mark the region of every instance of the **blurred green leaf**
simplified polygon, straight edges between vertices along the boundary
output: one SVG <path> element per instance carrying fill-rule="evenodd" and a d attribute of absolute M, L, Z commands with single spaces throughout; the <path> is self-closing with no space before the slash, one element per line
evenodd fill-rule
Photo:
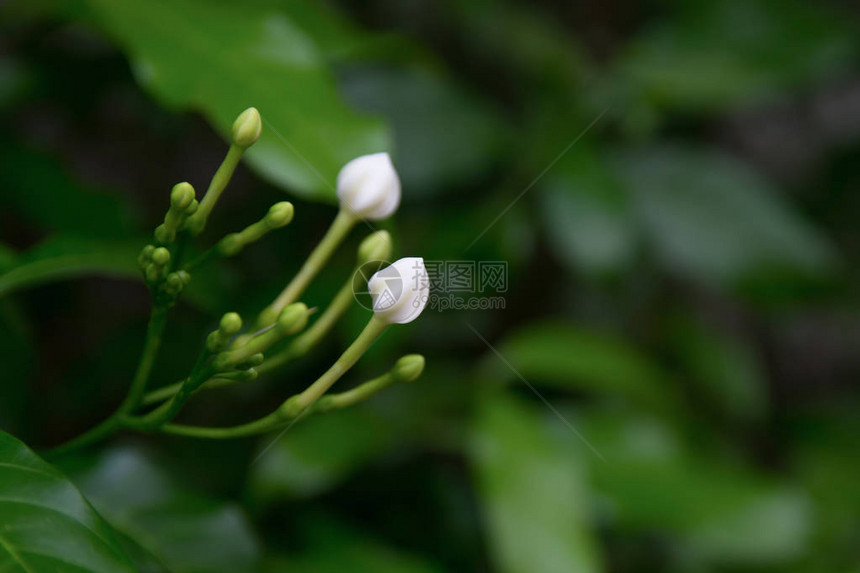
<path fill-rule="evenodd" d="M 544 428 L 540 417 L 528 408 L 501 394 L 487 395 L 482 396 L 472 438 L 471 458 L 488 530 L 492 556 L 499 570 L 507 573 L 556 572 L 590 572 L 600 570 L 596 540 L 589 534 L 588 495 L 585 478 L 585 463 L 578 455 L 582 450 L 562 447 Z"/>
<path fill-rule="evenodd" d="M 809 405 L 792 414 L 788 420 L 788 436 L 792 445 L 791 467 L 817 503 L 816 522 L 817 527 L 815 551 L 811 560 L 820 565 L 822 571 L 848 570 L 857 563 L 858 535 L 860 531 L 860 482 L 857 478 L 860 473 L 860 444 L 856 438 L 860 433 L 860 419 L 857 415 L 859 404 L 855 398 L 832 403 L 818 403 Z"/>
<path fill-rule="evenodd" d="M 626 188 L 610 169 L 601 155 L 590 149 L 583 143 L 572 148 L 553 170 L 553 175 L 542 185 L 541 204 L 551 247 L 558 258 L 572 269 L 593 275 L 599 275 L 621 271 L 631 263 L 637 246 L 637 238 L 630 197 Z"/>
<path fill-rule="evenodd" d="M 670 147 L 659 147 L 628 153 L 619 158 L 619 164 L 635 197 L 637 211 L 649 239 L 662 264 L 678 274 L 712 284 L 737 286 L 744 280 L 765 279 L 773 274 L 791 272 L 801 276 L 828 273 L 834 269 L 835 255 L 827 239 L 794 212 L 777 191 L 757 174 L 738 161 L 714 152 Z"/>
<path fill-rule="evenodd" d="M 137 266 L 137 257 L 142 246 L 146 244 L 148 239 L 141 237 L 125 240 L 102 240 L 59 235 L 47 239 L 35 247 L 15 258 L 14 263 L 0 275 L 0 297 L 25 289 L 53 282 L 88 276 L 97 276 L 138 281 L 142 281 L 140 270 Z M 184 292 L 184 296 L 195 305 L 206 310 L 217 311 L 224 307 L 227 287 L 218 278 L 217 267 L 207 266 L 195 270 L 192 281 Z"/>
<path fill-rule="evenodd" d="M 14 266 L 17 261 L 17 252 L 6 244 L 0 243 L 0 273 L 6 272 L 10 268 Z"/>
<path fill-rule="evenodd" d="M 501 118 L 483 101 L 461 89 L 451 80 L 437 73 L 412 67 L 350 67 L 347 72 L 341 75 L 346 96 L 356 107 L 378 114 L 389 120 L 397 147 L 397 167 L 404 186 L 410 190 L 410 195 L 442 194 L 447 190 L 457 189 L 465 181 L 474 180 L 498 159 L 506 133 Z"/>
<path fill-rule="evenodd" d="M 673 322 L 669 343 L 676 348 L 678 358 L 690 380 L 700 388 L 705 398 L 716 403 L 722 410 L 737 418 L 746 420 L 761 419 L 768 407 L 768 386 L 765 369 L 760 356 L 749 343 L 703 324 L 691 318 L 679 318 Z"/>
<path fill-rule="evenodd" d="M 111 530 L 62 473 L 39 458 L 22 443 L 4 432 L 0 432 L 0 568 L 4 571 L 74 573 L 85 571 L 108 573 L 135 571 L 121 549 Z"/>
<path fill-rule="evenodd" d="M 130 57 L 138 81 L 169 107 L 202 111 L 225 137 L 229 136 L 232 123 L 240 112 L 250 106 L 258 107 L 264 120 L 261 139 L 246 153 L 249 164 L 260 174 L 284 188 L 314 198 L 333 200 L 335 175 L 346 162 L 359 155 L 389 149 L 388 134 L 381 123 L 353 112 L 342 102 L 321 53 L 311 37 L 288 13 L 269 2 L 259 6 L 198 0 L 135 0 L 119 3 L 106 0 L 90 0 L 98 21 L 120 44 Z"/>
<path fill-rule="evenodd" d="M 16 264 L 0 276 L 0 298 L 21 289 L 30 288 L 49 282 L 89 275 L 95 275 L 139 280 L 140 274 L 136 260 L 143 241 L 106 241 L 58 236 L 49 239 L 19 257 Z"/>
<path fill-rule="evenodd" d="M 348 527 L 331 519 L 314 519 L 303 525 L 303 534 L 310 536 L 307 549 L 295 556 L 285 557 L 272 557 L 267 560 L 262 568 L 264 573 L 280 573 L 286 571 L 293 573 L 341 573 L 345 571 L 352 573 L 426 573 L 441 572 L 441 569 L 417 556 L 387 546 L 372 538 L 367 532 Z"/>
<path fill-rule="evenodd" d="M 269 501 L 280 498 L 304 498 L 313 496 L 337 486 L 354 472 L 372 463 L 403 439 L 386 421 L 361 408 L 352 408 L 309 419 L 294 426 L 269 449 L 261 459 L 250 468 L 249 487 L 253 496 L 262 501 Z"/>
<path fill-rule="evenodd" d="M 587 331 L 559 321 L 531 324 L 512 333 L 497 346 L 499 353 L 524 377 L 532 384 L 568 389 L 586 390 L 600 394 L 625 396 L 640 404 L 661 407 L 675 404 L 677 397 L 670 378 L 658 365 L 624 341 L 602 333 Z M 480 370 L 482 377 L 491 380 L 517 380 L 516 373 L 494 354 L 488 354 Z"/>
<path fill-rule="evenodd" d="M 102 191 L 93 191 L 74 181 L 58 162 L 46 155 L 2 142 L 0 146 L 0 161 L 4 166 L 0 179 L 3 201 L 11 211 L 41 230 L 51 233 L 71 234 L 83 237 L 114 238 L 126 238 L 136 233 L 137 220 L 131 208 L 118 197 Z"/>
<path fill-rule="evenodd" d="M 787 562 L 800 557 L 808 548 L 812 527 L 812 508 L 809 497 L 796 486 L 773 479 L 738 464 L 701 444 L 695 444 L 695 451 L 683 442 L 673 430 L 658 420 L 626 411 L 592 413 L 574 420 L 591 442 L 607 459 L 607 464 L 593 464 L 594 487 L 608 498 L 606 510 L 615 526 L 642 532 L 665 531 L 675 535 L 697 559 L 715 563 L 739 565 L 763 565 Z"/>
<path fill-rule="evenodd" d="M 685 110 L 711 109 L 762 98 L 779 90 L 847 72 L 857 54 L 858 36 L 854 25 L 828 5 L 790 0 L 750 0 L 743 2 L 729 2 L 721 0 L 706 0 L 694 3 L 679 2 L 668 18 L 661 19 L 626 47 L 625 54 L 619 61 L 620 81 L 638 98 L 659 108 L 679 108 Z"/>
<path fill-rule="evenodd" d="M 254 570 L 259 558 L 259 548 L 255 535 L 243 512 L 233 504 L 217 501 L 184 489 L 159 465 L 138 450 L 130 448 L 114 448 L 101 453 L 97 458 L 89 460 L 70 458 L 62 460 L 73 479 L 110 524 L 142 548 L 170 571 L 176 573 L 229 573 Z"/>

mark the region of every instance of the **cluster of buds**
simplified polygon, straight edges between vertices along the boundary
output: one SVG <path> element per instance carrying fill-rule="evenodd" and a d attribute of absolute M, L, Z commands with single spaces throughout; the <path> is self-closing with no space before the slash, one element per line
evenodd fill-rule
<path fill-rule="evenodd" d="M 202 388 L 250 380 L 305 353 L 331 329 L 353 300 L 352 279 L 347 282 L 317 319 L 310 322 L 311 311 L 299 298 L 358 221 L 383 219 L 395 213 L 401 201 L 401 184 L 388 153 L 375 153 L 350 160 L 339 173 L 336 186 L 340 209 L 329 230 L 282 293 L 251 322 L 252 328 L 242 333 L 245 323 L 240 315 L 232 311 L 223 315 L 217 328 L 209 333 L 199 359 L 187 379 L 144 396 L 142 405 L 165 402 L 141 418 L 138 427 L 163 429 L 189 435 L 223 437 L 269 430 L 275 425 L 310 410 L 320 412 L 352 405 L 395 383 L 412 381 L 422 374 L 425 363 L 421 355 L 407 355 L 396 362 L 389 372 L 343 393 L 324 395 L 332 385 L 350 369 L 388 325 L 408 323 L 418 317 L 426 305 L 429 285 L 422 258 L 403 258 L 391 264 L 385 263 L 392 251 L 391 236 L 385 231 L 376 231 L 359 243 L 355 270 L 372 261 L 380 264 L 366 286 L 373 299 L 373 314 L 363 331 L 327 371 L 300 393 L 288 398 L 271 416 L 237 428 L 194 428 L 169 424 L 187 398 Z M 287 201 L 274 204 L 263 218 L 238 232 L 228 234 L 190 263 L 181 260 L 187 249 L 187 242 L 200 234 L 245 150 L 259 140 L 262 123 L 258 110 L 249 107 L 233 123 L 231 148 L 199 203 L 192 185 L 184 181 L 171 190 L 169 209 L 154 234 L 154 244 L 147 245 L 140 254 L 139 266 L 158 306 L 170 307 L 190 279 L 193 268 L 211 258 L 233 256 L 270 232 L 288 225 L 294 218 L 294 206 Z M 295 336 L 285 347 L 279 343 Z"/>

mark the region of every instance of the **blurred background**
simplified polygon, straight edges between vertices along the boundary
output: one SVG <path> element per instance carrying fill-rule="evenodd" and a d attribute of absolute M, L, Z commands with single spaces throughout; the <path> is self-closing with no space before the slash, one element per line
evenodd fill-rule
<path fill-rule="evenodd" d="M 424 376 L 349 410 L 305 420 L 289 430 L 257 463 L 251 463 L 272 437 L 218 442 L 124 434 L 58 463 L 120 534 L 142 571 L 561 572 L 860 572 L 860 273 L 860 40 L 857 5 L 849 1 L 750 0 L 561 2 L 370 0 L 357 2 L 152 0 L 39 1 L 0 3 L 0 426 L 38 450 L 61 443 L 104 419 L 124 397 L 145 332 L 150 300 L 135 267 L 136 254 L 164 215 L 171 185 L 187 179 L 201 192 L 225 154 L 231 121 L 247 106 L 257 106 L 264 119 L 263 134 L 220 201 L 200 248 L 260 218 L 270 204 L 288 197 L 296 206 L 295 222 L 231 258 L 200 270 L 175 310 L 151 386 L 181 379 L 221 314 L 234 309 L 250 317 L 282 289 L 335 216 L 333 182 L 341 165 L 359 154 L 389 149 L 402 176 L 404 201 L 396 217 L 379 225 L 395 237 L 395 254 L 439 261 L 505 261 L 508 271 L 503 310 L 427 311 L 411 325 L 390 329 L 343 381 L 341 389 L 384 372 L 401 355 L 418 351 L 428 358 Z M 308 359 L 253 384 L 200 394 L 181 415 L 188 424 L 229 425 L 259 418 L 322 372 L 357 334 L 369 313 L 356 305 Z M 306 295 L 308 305 L 324 305 L 348 277 L 364 228 L 359 225 Z"/>

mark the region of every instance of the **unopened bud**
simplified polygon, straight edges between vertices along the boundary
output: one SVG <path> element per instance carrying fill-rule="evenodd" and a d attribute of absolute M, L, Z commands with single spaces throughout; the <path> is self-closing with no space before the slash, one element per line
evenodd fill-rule
<path fill-rule="evenodd" d="M 247 359 L 243 362 L 235 366 L 240 370 L 248 370 L 256 367 L 260 365 L 264 362 L 265 358 L 263 353 L 257 353 L 252 355 Z"/>
<path fill-rule="evenodd" d="M 401 187 L 399 178 L 388 154 L 384 152 L 361 156 L 347 163 L 338 174 L 337 183 L 337 192 L 341 209 L 363 219 L 377 220 L 386 218 L 393 214 L 399 206 L 401 195 Z"/>
<path fill-rule="evenodd" d="M 392 249 L 392 242 L 390 234 L 386 231 L 382 230 L 373 233 L 364 239 L 360 244 L 358 250 L 358 261 L 359 265 L 373 261 L 386 261 L 390 256 Z"/>
<path fill-rule="evenodd" d="M 294 208 L 291 203 L 286 201 L 273 204 L 264 219 L 267 226 L 271 229 L 282 227 L 290 223 L 294 215 Z"/>
<path fill-rule="evenodd" d="M 166 293 L 172 296 L 178 296 L 181 292 L 184 286 L 185 286 L 181 278 L 178 274 L 174 272 L 167 275 L 164 285 L 164 289 Z"/>
<path fill-rule="evenodd" d="M 144 274 L 147 282 L 151 283 L 155 283 L 162 278 L 162 271 L 164 267 L 150 263 L 144 268 Z"/>
<path fill-rule="evenodd" d="M 171 191 L 170 200 L 171 208 L 172 208 L 178 211 L 185 211 L 195 201 L 195 191 L 192 185 L 187 182 L 182 182 L 175 185 Z"/>
<path fill-rule="evenodd" d="M 150 244 L 145 246 L 141 251 L 138 257 L 137 263 L 140 269 L 143 270 L 152 262 L 152 255 L 155 250 L 155 246 Z"/>
<path fill-rule="evenodd" d="M 234 312 L 228 312 L 222 316 L 219 327 L 219 330 L 224 334 L 228 336 L 233 336 L 241 330 L 242 326 L 242 321 L 240 315 Z"/>
<path fill-rule="evenodd" d="M 411 382 L 418 378 L 423 372 L 425 365 L 425 359 L 422 355 L 416 354 L 410 354 L 399 359 L 392 368 L 391 374 L 394 379 L 399 382 Z"/>
<path fill-rule="evenodd" d="M 306 326 L 308 317 L 308 309 L 305 304 L 300 302 L 289 305 L 282 311 L 278 317 L 276 328 L 284 335 L 291 335 L 301 330 Z"/>
<path fill-rule="evenodd" d="M 161 247 L 157 247 L 152 253 L 152 262 L 157 265 L 162 266 L 167 266 L 170 261 L 170 253 L 167 248 Z"/>
<path fill-rule="evenodd" d="M 241 113 L 235 121 L 232 128 L 232 135 L 233 143 L 239 147 L 246 149 L 255 143 L 260 136 L 262 124 L 261 117 L 257 109 L 252 106 Z"/>

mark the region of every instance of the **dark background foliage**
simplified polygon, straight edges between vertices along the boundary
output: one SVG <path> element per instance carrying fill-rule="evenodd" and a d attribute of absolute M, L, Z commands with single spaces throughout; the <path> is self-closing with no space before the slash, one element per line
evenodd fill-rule
<path fill-rule="evenodd" d="M 106 417 L 124 396 L 143 338 L 150 303 L 133 261 L 164 213 L 170 186 L 186 179 L 202 190 L 222 159 L 231 118 L 250 104 L 261 109 L 264 131 L 217 207 L 203 243 L 245 226 L 286 196 L 297 205 L 295 222 L 231 259 L 201 270 L 175 310 L 152 386 L 182 378 L 221 312 L 235 310 L 250 316 L 280 290 L 334 217 L 333 179 L 342 163 L 361 153 L 389 149 L 403 178 L 404 202 L 396 217 L 381 224 L 395 236 L 395 254 L 435 260 L 507 261 L 510 276 L 504 311 L 426 311 L 416 323 L 388 331 L 343 384 L 378 375 L 403 353 L 422 352 L 429 363 L 419 382 L 391 390 L 352 410 L 301 421 L 255 464 L 251 463 L 271 438 L 215 442 L 126 434 L 56 462 L 114 529 L 139 570 L 179 572 L 262 571 L 849 571 L 858 565 L 860 507 L 857 386 L 860 342 L 860 79 L 856 4 L 847 1 L 447 2 L 353 2 L 94 1 L 5 3 L 0 13 L 0 427 L 39 451 L 73 437 Z M 358 332 L 368 312 L 356 306 L 307 361 L 250 385 L 206 393 L 189 405 L 182 419 L 206 425 L 230 425 L 263 415 L 322 371 Z M 307 295 L 308 305 L 324 305 L 344 280 L 364 228 L 357 229 Z M 70 280 L 28 281 L 20 277 L 40 261 Z"/>

